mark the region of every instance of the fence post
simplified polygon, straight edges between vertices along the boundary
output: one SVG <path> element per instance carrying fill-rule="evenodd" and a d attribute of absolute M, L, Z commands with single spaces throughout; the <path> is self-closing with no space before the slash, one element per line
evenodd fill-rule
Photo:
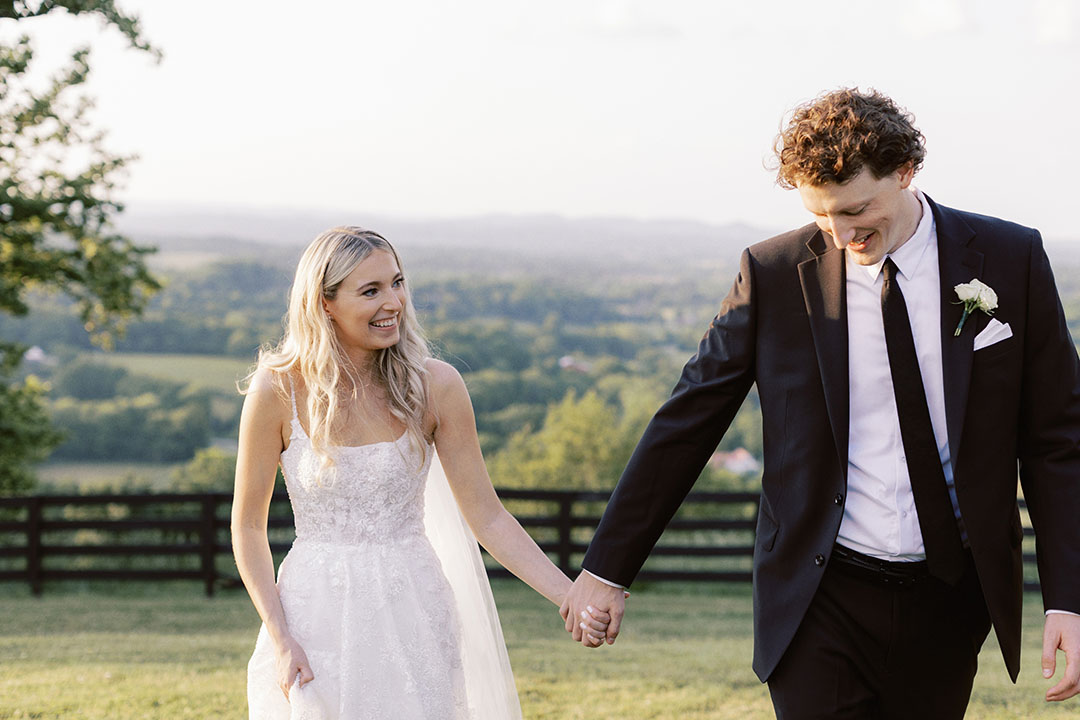
<path fill-rule="evenodd" d="M 203 497 L 200 530 L 199 534 L 200 538 L 201 571 L 203 576 L 206 596 L 211 597 L 214 593 L 214 587 L 217 575 L 215 558 L 216 554 L 216 509 L 217 501 L 215 495 L 209 494 Z"/>
<path fill-rule="evenodd" d="M 559 567 L 565 574 L 570 575 L 573 571 L 571 567 L 572 506 L 575 498 L 571 493 L 560 498 L 559 517 L 559 541 L 558 545 Z"/>
<path fill-rule="evenodd" d="M 27 573 L 31 591 L 33 595 L 38 596 L 42 594 L 41 529 L 41 498 L 37 496 L 28 497 L 27 512 L 27 554 L 26 558 L 27 564 Z"/>

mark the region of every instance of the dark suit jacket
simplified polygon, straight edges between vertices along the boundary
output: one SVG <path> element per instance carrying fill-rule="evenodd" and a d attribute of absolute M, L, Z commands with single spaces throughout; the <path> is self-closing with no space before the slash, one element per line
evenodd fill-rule
<path fill-rule="evenodd" d="M 754 670 L 763 682 L 771 674 L 792 638 L 818 586 L 839 529 L 846 492 L 849 421 L 848 373 L 847 328 L 844 255 L 813 224 L 754 245 L 743 253 L 736 281 L 672 394 L 650 422 L 612 496 L 582 565 L 600 576 L 629 586 L 729 425 L 752 384 L 757 383 L 763 420 L 764 466 L 754 557 Z M 1003 221 L 932 204 L 938 237 L 941 296 L 942 354 L 947 427 L 958 500 L 979 577 L 1008 670 L 1014 681 L 1019 668 L 1022 590 L 1021 524 L 1016 499 L 1018 470 L 1036 534 L 1039 571 L 1045 607 L 1080 612 L 1080 365 L 1038 231 Z M 952 336 L 963 311 L 952 288 L 975 277 L 996 290 L 1000 302 L 994 317 L 1011 327 L 1013 337 L 974 353 L 973 340 L 990 318 L 975 311 L 959 337 Z"/>

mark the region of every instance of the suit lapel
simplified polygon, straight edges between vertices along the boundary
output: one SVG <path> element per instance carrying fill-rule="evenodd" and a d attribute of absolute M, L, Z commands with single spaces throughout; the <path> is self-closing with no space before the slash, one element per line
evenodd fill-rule
<path fill-rule="evenodd" d="M 934 214 L 938 243 L 941 296 L 941 323 L 944 396 L 951 461 L 955 472 L 958 450 L 965 418 L 972 366 L 974 337 L 978 331 L 977 317 L 968 317 L 960 336 L 953 336 L 962 316 L 963 306 L 958 304 L 954 289 L 957 284 L 966 283 L 979 276 L 983 266 L 983 254 L 968 245 L 974 237 L 974 232 L 962 218 L 948 208 L 940 207 L 927 197 Z"/>
<path fill-rule="evenodd" d="M 798 269 L 804 299 L 809 317 L 814 344 L 824 391 L 827 410 L 839 460 L 846 482 L 848 459 L 849 418 L 848 332 L 847 324 L 844 253 L 825 241 L 823 234 L 819 230 L 806 244 L 815 257 L 799 264 Z"/>

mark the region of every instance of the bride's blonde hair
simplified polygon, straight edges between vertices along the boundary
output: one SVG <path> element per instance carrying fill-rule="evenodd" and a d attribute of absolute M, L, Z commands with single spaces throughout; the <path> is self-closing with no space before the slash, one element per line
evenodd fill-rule
<path fill-rule="evenodd" d="M 323 305 L 323 299 L 334 300 L 341 283 L 359 264 L 377 250 L 391 253 L 404 277 L 404 269 L 396 251 L 387 240 L 375 232 L 354 226 L 339 226 L 323 232 L 311 242 L 300 259 L 290 293 L 284 335 L 276 347 L 264 346 L 260 351 L 253 375 L 263 368 L 270 370 L 280 390 L 289 395 L 291 390 L 282 380 L 294 370 L 306 386 L 306 407 L 312 448 L 320 462 L 320 471 L 333 471 L 334 460 L 330 452 L 333 428 L 341 410 L 338 388 L 343 381 L 351 383 L 353 399 L 362 385 L 356 369 L 341 345 Z M 414 312 L 411 295 L 406 282 L 404 307 L 399 317 L 399 342 L 390 347 L 377 350 L 374 365 L 376 382 L 385 390 L 392 415 L 405 424 L 410 441 L 425 461 L 427 448 L 423 420 L 428 401 L 426 360 L 431 354 Z"/>

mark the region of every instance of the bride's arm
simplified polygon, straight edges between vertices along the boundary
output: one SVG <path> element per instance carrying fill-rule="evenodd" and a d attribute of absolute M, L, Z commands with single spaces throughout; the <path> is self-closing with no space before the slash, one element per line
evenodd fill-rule
<path fill-rule="evenodd" d="M 499 563 L 556 605 L 560 606 L 572 583 L 549 559 L 502 504 L 494 490 L 486 469 L 479 444 L 471 401 L 461 376 L 451 365 L 430 359 L 427 364 L 431 379 L 431 402 L 437 421 L 434 436 L 437 452 L 458 505 L 477 540 Z"/>
<path fill-rule="evenodd" d="M 298 671 L 301 675 L 301 686 L 313 678 L 304 652 L 290 635 L 276 586 L 273 561 L 267 534 L 268 513 L 280 454 L 283 449 L 283 427 L 288 426 L 291 415 L 290 403 L 274 388 L 268 371 L 260 371 L 254 378 L 244 401 L 240 423 L 238 451 L 231 519 L 232 546 L 240 576 L 259 615 L 266 627 L 278 658 L 279 684 L 284 684 L 283 690 L 288 696 L 288 688 Z"/>

